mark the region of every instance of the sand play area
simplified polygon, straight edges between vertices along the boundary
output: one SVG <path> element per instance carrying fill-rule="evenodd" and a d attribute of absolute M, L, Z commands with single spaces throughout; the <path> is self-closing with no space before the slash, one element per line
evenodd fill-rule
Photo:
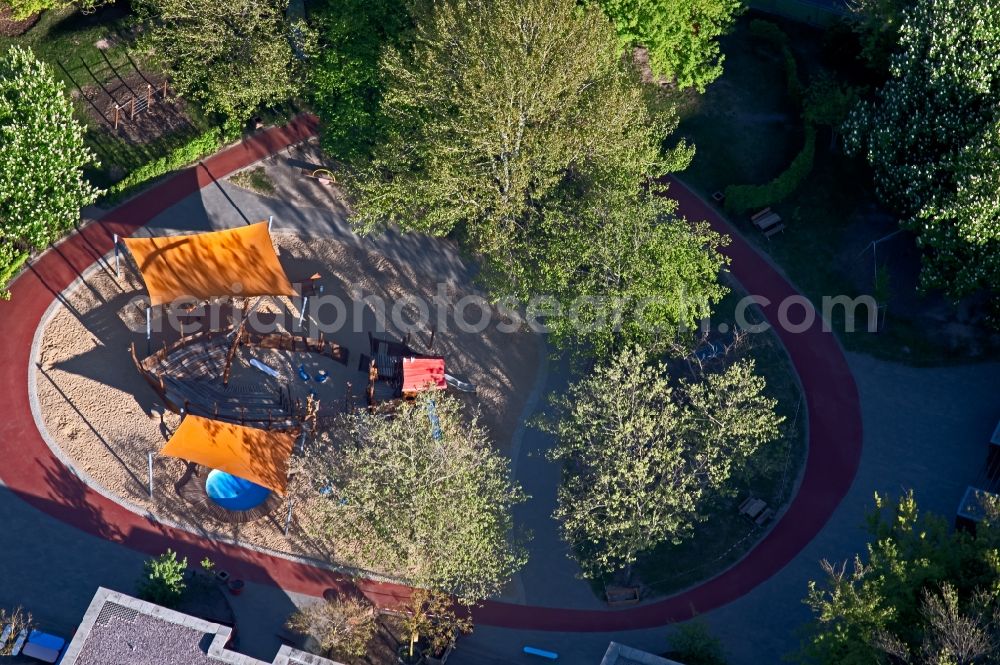
<path fill-rule="evenodd" d="M 309 507 L 298 505 L 288 538 L 283 533 L 287 505 L 282 502 L 269 515 L 251 523 L 229 524 L 207 519 L 180 496 L 175 488 L 187 465 L 178 459 L 154 455 L 155 492 L 151 500 L 147 490 L 147 454 L 161 449 L 181 420 L 167 408 L 134 367 L 128 348 L 134 343 L 139 357 L 146 355 L 145 307 L 135 300 L 146 293 L 135 267 L 124 263 L 120 278 L 104 266 L 94 270 L 68 292 L 43 323 L 34 368 L 38 407 L 44 429 L 65 458 L 106 494 L 197 533 L 235 540 L 272 550 L 348 564 L 309 539 L 302 525 Z M 369 333 L 400 341 L 406 332 L 395 325 L 401 317 L 406 323 L 420 317 L 412 304 L 397 305 L 396 323 L 391 315 L 380 333 L 374 302 L 399 303 L 415 297 L 431 303 L 436 296 L 447 314 L 466 296 L 477 293 L 469 280 L 449 278 L 435 267 L 461 264 L 453 247 L 442 241 L 398 239 L 383 244 L 355 238 L 304 240 L 292 233 L 275 231 L 274 240 L 283 268 L 293 282 L 318 273 L 326 295 L 335 295 L 349 305 L 342 330 L 325 335 L 349 351 L 346 365 L 313 355 L 274 351 L 262 356 L 260 350 L 240 349 L 233 363 L 233 383 L 251 383 L 265 379 L 248 365 L 253 358 L 278 367 L 284 364 L 294 383 L 296 366 L 304 363 L 311 374 L 325 368 L 331 377 L 317 392 L 320 403 L 344 405 L 350 399 L 363 406 L 368 373 L 359 367 L 359 357 L 369 352 Z M 481 332 L 459 330 L 454 324 L 440 330 L 437 325 L 431 349 L 431 329 L 418 327 L 411 331 L 410 344 L 415 350 L 445 357 L 448 372 L 476 385 L 478 394 L 469 403 L 479 403 L 498 450 L 510 454 L 512 438 L 536 379 L 541 349 L 537 335 L 529 331 L 501 332 L 494 323 Z M 258 309 L 261 314 L 297 318 L 297 303 L 290 300 L 266 301 Z M 179 337 L 176 332 L 153 333 L 152 350 Z M 309 315 L 328 323 L 339 314 L 330 306 L 325 312 L 310 308 Z M 399 251 L 400 243 L 420 242 L 419 249 Z M 359 292 L 371 301 L 352 308 Z M 474 323 L 479 316 L 467 313 Z"/>

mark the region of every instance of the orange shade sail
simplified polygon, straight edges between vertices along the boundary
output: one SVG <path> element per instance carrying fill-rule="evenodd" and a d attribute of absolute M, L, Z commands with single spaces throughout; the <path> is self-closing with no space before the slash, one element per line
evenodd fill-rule
<path fill-rule="evenodd" d="M 190 415 L 186 416 L 167 444 L 160 450 L 161 454 L 179 458 L 228 473 L 283 494 L 286 488 L 288 463 L 296 437 L 294 433 L 279 431 L 269 431 Z"/>
<path fill-rule="evenodd" d="M 150 296 L 151 305 L 155 306 L 185 298 L 202 301 L 225 296 L 292 296 L 296 293 L 279 262 L 265 221 L 254 224 L 237 228 L 189 235 L 147 238 L 135 237 L 124 239 L 124 243 L 136 261 Z"/>
<path fill-rule="evenodd" d="M 403 377 L 402 391 L 408 394 L 430 389 L 446 389 L 445 370 L 445 360 L 440 358 L 404 358 L 402 359 Z"/>

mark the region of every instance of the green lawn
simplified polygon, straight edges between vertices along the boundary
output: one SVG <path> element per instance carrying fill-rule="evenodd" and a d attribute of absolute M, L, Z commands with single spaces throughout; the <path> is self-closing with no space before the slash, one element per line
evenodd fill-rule
<path fill-rule="evenodd" d="M 749 496 L 761 498 L 776 510 L 791 498 L 807 450 L 804 405 L 796 375 L 777 337 L 771 331 L 751 336 L 747 352 L 756 362 L 757 370 L 767 381 L 768 393 L 778 400 L 777 412 L 786 417 L 783 438 L 761 448 L 746 469 L 735 472 L 729 483 L 732 493 L 728 496 L 716 496 L 707 503 L 703 512 L 708 518 L 696 526 L 693 537 L 680 545 L 664 544 L 642 558 L 636 567 L 637 579 L 646 587 L 659 594 L 673 593 L 718 574 L 737 561 L 753 547 L 766 532 L 738 513 L 738 505 Z M 735 284 L 732 292 L 718 305 L 712 319 L 713 327 L 724 322 L 732 328 L 736 303 L 746 294 Z"/>

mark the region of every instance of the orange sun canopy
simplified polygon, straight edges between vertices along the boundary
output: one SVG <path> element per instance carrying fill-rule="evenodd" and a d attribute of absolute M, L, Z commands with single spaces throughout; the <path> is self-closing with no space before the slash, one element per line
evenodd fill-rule
<path fill-rule="evenodd" d="M 168 442 L 161 450 L 161 454 L 179 458 L 228 473 L 283 494 L 286 488 L 288 461 L 291 455 L 296 437 L 294 433 L 279 431 L 269 431 L 195 416 L 187 415 Z"/>
<path fill-rule="evenodd" d="M 149 238 L 135 237 L 124 239 L 124 243 L 136 261 L 147 288 L 152 306 L 168 303 L 184 298 L 202 301 L 225 296 L 292 296 L 296 293 L 279 262 L 265 221 L 247 226 L 198 234 Z"/>

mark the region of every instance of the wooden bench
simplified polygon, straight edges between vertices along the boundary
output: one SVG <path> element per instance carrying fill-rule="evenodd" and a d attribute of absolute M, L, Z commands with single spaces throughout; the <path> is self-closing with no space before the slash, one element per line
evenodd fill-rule
<path fill-rule="evenodd" d="M 606 600 L 609 606 L 622 606 L 636 604 L 640 601 L 640 591 L 638 587 L 605 586 Z"/>
<path fill-rule="evenodd" d="M 764 231 L 764 237 L 768 238 L 784 230 L 785 226 L 783 223 L 780 223 L 775 225 Z"/>
<path fill-rule="evenodd" d="M 767 207 L 751 216 L 751 221 L 755 223 L 760 219 L 772 213 L 771 207 Z"/>
<path fill-rule="evenodd" d="M 758 515 L 754 521 L 757 526 L 762 526 L 768 522 L 774 516 L 774 512 L 771 508 L 767 508 Z"/>
<path fill-rule="evenodd" d="M 753 222 L 756 227 L 762 231 L 766 230 L 775 225 L 781 223 L 781 217 L 775 213 L 770 213 L 758 219 Z"/>

